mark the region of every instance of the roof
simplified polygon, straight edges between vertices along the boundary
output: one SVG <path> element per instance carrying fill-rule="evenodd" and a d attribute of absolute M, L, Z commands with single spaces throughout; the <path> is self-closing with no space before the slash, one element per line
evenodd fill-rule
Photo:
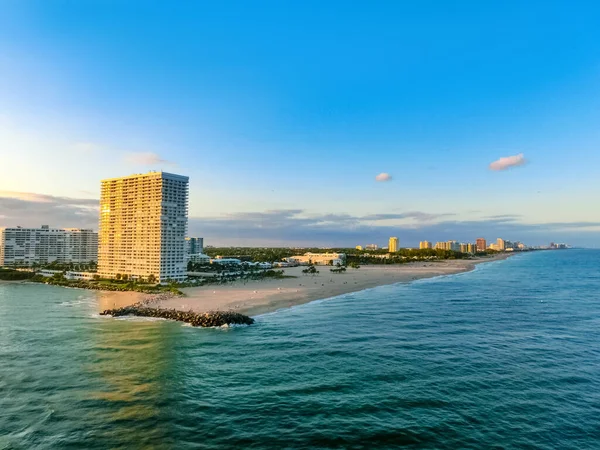
<path fill-rule="evenodd" d="M 126 179 L 147 177 L 154 176 L 162 178 L 166 178 L 175 179 L 183 181 L 189 181 L 189 177 L 181 175 L 160 171 L 152 171 L 142 174 L 135 174 L 127 176 L 109 178 L 101 180 L 102 183 L 111 181 L 122 180 Z"/>

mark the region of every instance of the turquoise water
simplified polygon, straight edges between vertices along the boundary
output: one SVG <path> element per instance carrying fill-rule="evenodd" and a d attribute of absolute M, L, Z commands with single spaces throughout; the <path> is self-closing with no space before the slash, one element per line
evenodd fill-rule
<path fill-rule="evenodd" d="M 475 272 L 364 291 L 258 317 L 256 326 L 225 329 L 196 329 L 167 321 L 99 318 L 96 293 L 35 285 L 0 285 L 0 449 L 98 448 L 377 448 L 404 445 L 410 448 L 543 448 L 584 449 L 600 448 L 600 251 L 570 250 L 519 255 L 508 260 L 479 266 Z"/>

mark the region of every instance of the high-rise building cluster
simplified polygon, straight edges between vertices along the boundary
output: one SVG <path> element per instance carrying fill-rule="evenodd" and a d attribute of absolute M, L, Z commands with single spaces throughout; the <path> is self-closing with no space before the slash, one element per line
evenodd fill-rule
<path fill-rule="evenodd" d="M 454 240 L 451 240 L 443 242 L 437 242 L 433 248 L 441 250 L 448 250 L 465 253 L 471 253 L 473 254 L 477 252 L 477 248 L 476 244 L 472 243 L 460 243 Z"/>
<path fill-rule="evenodd" d="M 45 265 L 53 262 L 83 264 L 98 262 L 98 276 L 105 278 L 116 278 L 120 275 L 132 279 L 154 279 L 160 282 L 171 280 L 180 281 L 186 278 L 187 263 L 193 257 L 202 256 L 204 243 L 201 237 L 186 237 L 188 221 L 188 177 L 162 172 L 151 172 L 124 177 L 107 179 L 101 182 L 100 214 L 100 225 L 98 233 L 90 229 L 57 229 L 44 225 L 39 228 L 0 228 L 0 266 L 24 266 Z"/>
<path fill-rule="evenodd" d="M 488 247 L 488 249 L 496 251 L 515 251 L 524 250 L 528 248 L 526 245 L 521 242 L 514 242 L 500 238 L 498 238 L 495 243 L 491 243 Z"/>
<path fill-rule="evenodd" d="M 59 229 L 51 228 L 47 225 L 43 225 L 39 228 L 9 227 L 0 228 L 0 266 L 30 266 L 48 264 L 54 262 L 64 264 L 83 264 L 97 261 L 98 241 L 98 234 L 90 229 L 83 229 L 73 228 Z"/>

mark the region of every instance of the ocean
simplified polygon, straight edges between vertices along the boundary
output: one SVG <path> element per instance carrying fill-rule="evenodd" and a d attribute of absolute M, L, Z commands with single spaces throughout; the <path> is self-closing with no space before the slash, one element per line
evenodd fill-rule
<path fill-rule="evenodd" d="M 472 272 L 371 289 L 259 316 L 256 325 L 223 329 L 198 329 L 163 320 L 105 318 L 97 315 L 97 293 L 39 285 L 0 284 L 0 449 L 203 448 L 392 448 L 397 447 L 443 449 L 600 449 L 600 250 L 567 250 L 521 254 L 503 261 L 480 265 Z"/>

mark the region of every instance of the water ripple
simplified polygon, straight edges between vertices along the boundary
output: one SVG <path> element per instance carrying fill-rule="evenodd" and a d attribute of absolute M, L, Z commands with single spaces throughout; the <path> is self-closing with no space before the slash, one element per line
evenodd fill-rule
<path fill-rule="evenodd" d="M 38 285 L 0 285 L 0 448 L 21 449 L 89 448 L 394 448 L 398 447 L 448 449 L 479 448 L 547 448 L 596 449 L 600 440 L 600 373 L 597 368 L 600 355 L 600 251 L 570 251 L 528 254 L 480 267 L 471 273 L 373 289 L 260 316 L 255 326 L 197 330 L 168 321 L 116 320 L 97 317 L 97 297 L 76 291 Z"/>

